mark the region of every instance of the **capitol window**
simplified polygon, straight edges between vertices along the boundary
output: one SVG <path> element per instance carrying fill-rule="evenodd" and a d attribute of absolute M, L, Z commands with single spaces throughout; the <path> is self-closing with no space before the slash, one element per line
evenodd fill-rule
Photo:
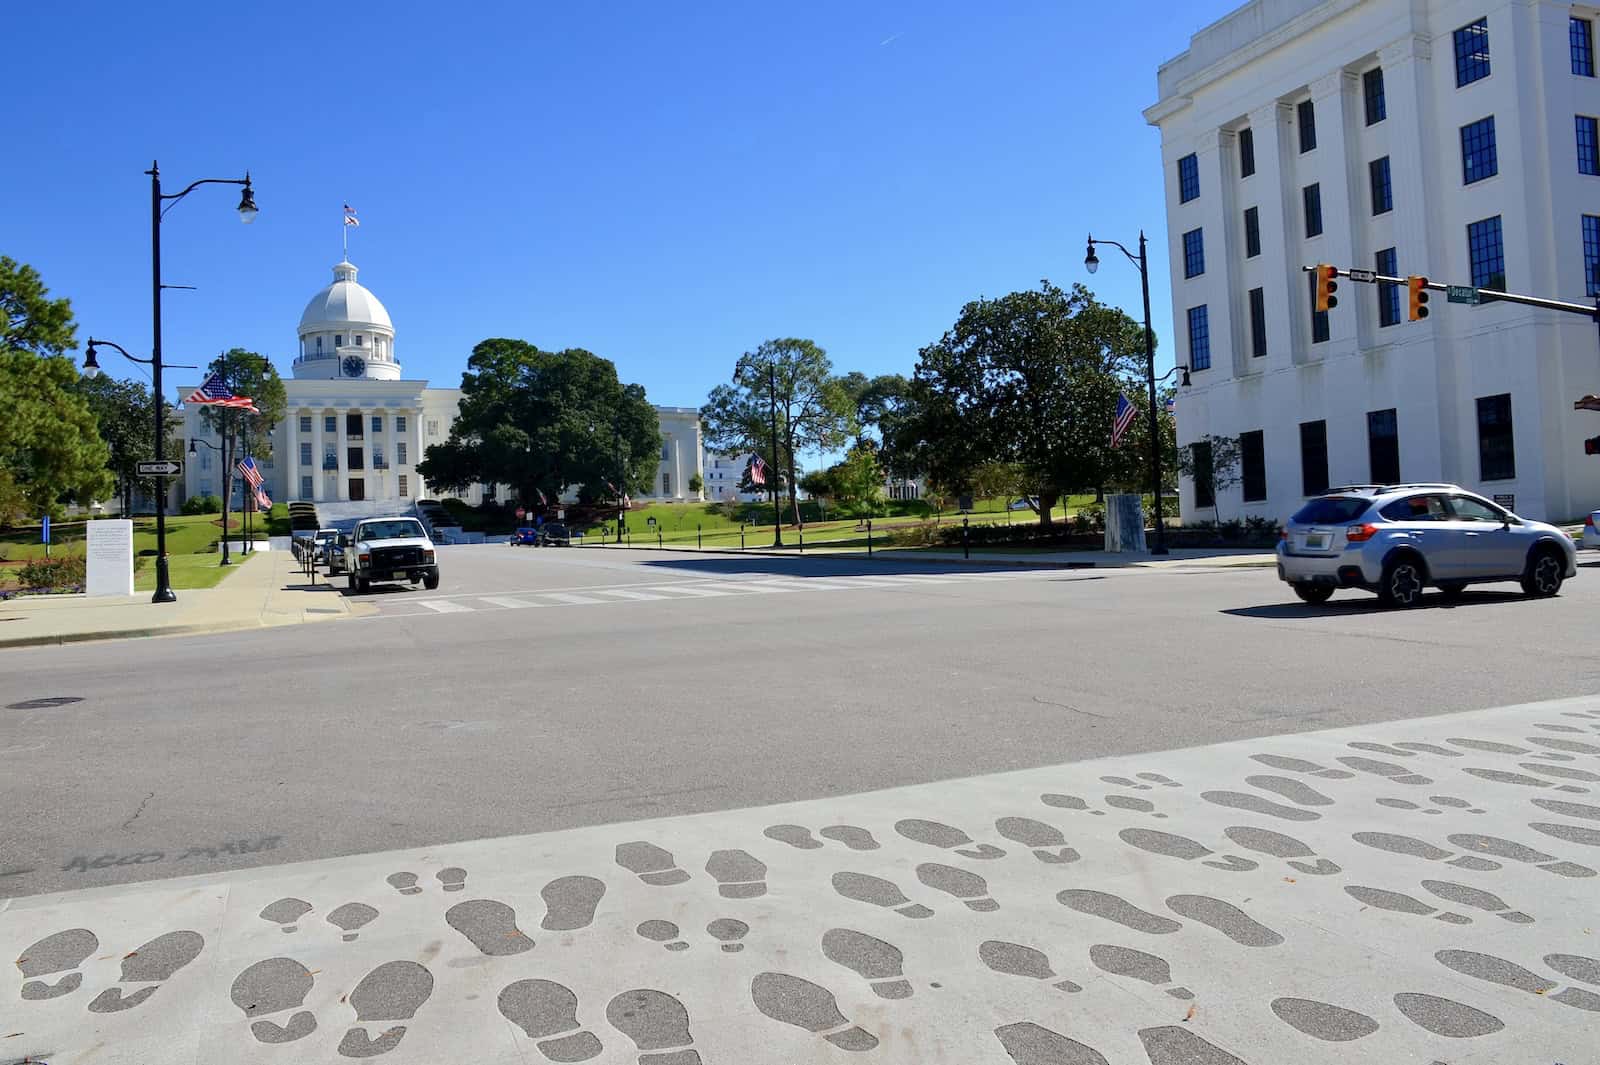
<path fill-rule="evenodd" d="M 344 339 L 343 335 L 335 335 L 335 346 L 337 347 L 344 346 Z"/>
<path fill-rule="evenodd" d="M 356 346 L 363 346 L 363 339 L 362 335 L 357 334 L 354 338 L 354 342 Z"/>
<path fill-rule="evenodd" d="M 323 349 L 323 337 L 319 335 L 316 338 L 316 350 L 320 353 Z"/>

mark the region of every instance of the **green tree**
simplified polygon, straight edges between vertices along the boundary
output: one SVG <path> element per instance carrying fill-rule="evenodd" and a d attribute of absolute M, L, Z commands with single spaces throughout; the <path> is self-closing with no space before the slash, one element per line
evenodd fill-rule
<path fill-rule="evenodd" d="M 1043 280 L 1041 288 L 967 303 L 953 328 L 938 341 L 922 349 L 909 394 L 906 417 L 888 433 L 898 465 L 915 465 L 942 483 L 971 489 L 977 468 L 995 461 L 1015 466 L 1037 500 L 1041 524 L 1050 524 L 1050 511 L 1064 494 L 1102 483 L 1116 460 L 1109 440 L 1116 395 L 1135 374 L 1143 351 L 1143 329 L 1122 311 L 1101 304 L 1080 284 L 1067 292 Z"/>
<path fill-rule="evenodd" d="M 871 377 L 854 370 L 837 380 L 850 404 L 852 419 L 850 430 L 858 444 L 871 440 L 883 441 L 885 434 L 885 423 L 892 423 L 909 401 L 910 383 L 902 374 L 885 374 Z"/>
<path fill-rule="evenodd" d="M 65 353 L 76 348 L 75 327 L 68 299 L 51 299 L 38 273 L 31 267 L 0 256 L 0 526 L 48 513 L 60 517 L 63 499 L 85 504 L 109 494 L 114 483 L 107 469 L 109 453 L 97 429 L 94 416 L 77 388 L 79 371 Z"/>
<path fill-rule="evenodd" d="M 116 479 L 116 488 L 124 517 L 131 513 L 135 486 L 153 487 L 149 480 L 141 481 L 136 475 L 136 463 L 154 456 L 153 402 L 150 390 L 140 382 L 119 379 L 103 374 L 93 377 L 78 377 L 76 388 L 95 417 L 100 435 L 108 447 L 111 471 Z M 168 412 L 169 435 L 182 420 Z"/>
<path fill-rule="evenodd" d="M 688 481 L 688 487 L 690 491 L 697 494 L 703 491 L 704 485 L 704 479 L 698 472 L 691 475 Z"/>
<path fill-rule="evenodd" d="M 433 488 L 460 491 L 478 482 L 512 485 L 521 500 L 533 500 L 541 490 L 551 499 L 573 487 L 585 501 L 647 492 L 653 483 L 661 449 L 659 421 L 641 385 L 620 383 L 613 363 L 581 348 L 549 353 L 523 340 L 492 338 L 476 344 L 463 376 L 460 412 L 445 443 L 429 447 L 417 471 Z"/>
<path fill-rule="evenodd" d="M 749 451 L 769 457 L 771 466 L 785 471 L 794 525 L 802 525 L 797 498 L 798 465 L 795 457 L 798 451 L 832 451 L 841 445 L 850 433 L 852 420 L 850 399 L 833 374 L 824 349 L 807 339 L 786 338 L 766 341 L 753 352 L 746 352 L 737 362 L 731 384 L 714 387 L 700 413 L 706 441 L 714 450 L 735 453 Z M 773 455 L 773 416 L 776 420 L 777 454 Z"/>
<path fill-rule="evenodd" d="M 251 413 L 242 408 L 211 404 L 200 406 L 200 420 L 221 437 L 224 449 L 222 454 L 223 502 L 231 501 L 236 463 L 247 455 L 258 460 L 271 458 L 271 431 L 284 416 L 286 408 L 286 392 L 281 378 L 269 360 L 257 353 L 234 347 L 221 354 L 205 367 L 205 375 L 218 374 L 235 394 L 251 398 L 259 413 Z"/>
<path fill-rule="evenodd" d="M 877 460 L 876 450 L 869 440 L 851 447 L 843 461 L 830 469 L 830 476 L 835 486 L 834 497 L 840 506 L 848 512 L 860 516 L 870 516 L 882 495 L 883 471 Z"/>

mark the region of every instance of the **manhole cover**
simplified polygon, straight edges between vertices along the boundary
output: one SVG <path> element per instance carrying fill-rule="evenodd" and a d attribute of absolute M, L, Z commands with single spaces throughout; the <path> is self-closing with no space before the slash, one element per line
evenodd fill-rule
<path fill-rule="evenodd" d="M 44 697 L 8 704 L 6 708 L 16 710 L 50 709 L 83 701 L 82 697 L 60 697 Z"/>

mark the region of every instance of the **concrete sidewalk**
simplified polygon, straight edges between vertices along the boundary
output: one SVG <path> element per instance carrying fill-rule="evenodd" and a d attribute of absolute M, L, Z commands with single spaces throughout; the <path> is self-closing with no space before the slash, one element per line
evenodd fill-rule
<path fill-rule="evenodd" d="M 209 633 L 339 619 L 376 612 L 371 605 L 351 603 L 323 577 L 314 586 L 288 552 L 271 551 L 247 555 L 221 584 L 211 589 L 179 590 L 176 604 L 152 604 L 148 590 L 129 597 L 47 596 L 17 598 L 0 604 L 0 648 L 35 646 L 120 638 Z"/>

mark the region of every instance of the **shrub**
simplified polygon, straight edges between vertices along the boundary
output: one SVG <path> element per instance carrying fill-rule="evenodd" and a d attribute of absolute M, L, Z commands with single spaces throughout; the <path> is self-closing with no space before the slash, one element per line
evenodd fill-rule
<path fill-rule="evenodd" d="M 198 515 L 216 513 L 220 513 L 222 509 L 222 502 L 219 496 L 211 494 L 190 497 L 185 500 L 179 509 L 183 515 Z"/>
<path fill-rule="evenodd" d="M 21 587 L 34 592 L 67 591 L 81 591 L 86 579 L 86 560 L 80 554 L 47 558 L 33 558 L 18 570 L 18 579 Z"/>

